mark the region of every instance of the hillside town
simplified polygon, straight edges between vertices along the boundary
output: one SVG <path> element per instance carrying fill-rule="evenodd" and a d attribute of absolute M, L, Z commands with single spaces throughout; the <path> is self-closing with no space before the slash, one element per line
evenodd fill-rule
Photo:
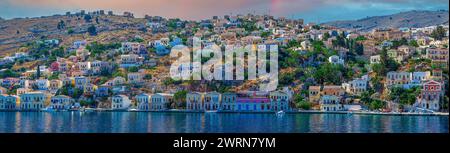
<path fill-rule="evenodd" d="M 301 19 L 293 19 L 256 14 L 215 16 L 199 21 L 187 21 L 156 16 L 148 16 L 136 19 L 131 11 L 118 15 L 111 11 L 100 10 L 92 12 L 83 11 L 41 18 L 52 21 L 43 23 L 35 22 L 28 28 L 14 29 L 13 23 L 24 19 L 1 20 L 0 27 L 3 31 L 0 45 L 15 50 L 0 54 L 0 111 L 81 111 L 85 110 L 126 111 L 175 111 L 198 112 L 212 111 L 235 112 L 300 112 L 307 111 L 330 112 L 343 112 L 358 111 L 396 113 L 400 112 L 421 113 L 429 113 L 448 112 L 449 24 L 418 28 L 384 28 L 365 32 L 354 29 L 342 29 L 320 24 L 306 23 Z M 212 81 L 196 80 L 181 81 L 172 79 L 168 73 L 174 58 L 169 56 L 172 46 L 185 45 L 192 48 L 193 37 L 202 38 L 202 46 L 214 44 L 221 46 L 228 45 L 279 45 L 279 83 L 276 91 L 264 92 L 258 90 L 258 82 L 251 80 L 216 80 Z M 19 46 L 9 42 L 14 35 L 23 39 Z M 202 63 L 208 60 L 202 58 Z M 4 31 L 10 31 L 8 35 Z"/>

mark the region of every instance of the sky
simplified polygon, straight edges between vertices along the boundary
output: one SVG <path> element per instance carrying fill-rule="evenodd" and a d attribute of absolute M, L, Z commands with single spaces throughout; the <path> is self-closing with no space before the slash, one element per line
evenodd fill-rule
<path fill-rule="evenodd" d="M 313 22 L 320 23 L 329 21 L 357 19 L 373 16 L 385 15 L 412 10 L 449 10 L 449 0 L 0 0 L 0 17 L 7 19 L 22 17 L 32 17 L 47 16 L 55 14 L 63 14 L 68 11 L 73 12 L 83 10 L 90 11 L 102 9 L 106 11 L 111 10 L 116 14 L 121 14 L 125 11 L 129 11 L 134 13 L 136 17 L 142 17 L 146 14 L 153 16 L 160 16 L 172 18 L 179 18 L 189 20 L 199 20 L 209 18 L 215 15 L 220 16 L 252 13 L 257 14 L 270 14 L 278 17 L 283 16 L 289 18 L 301 18 L 308 22 Z"/>

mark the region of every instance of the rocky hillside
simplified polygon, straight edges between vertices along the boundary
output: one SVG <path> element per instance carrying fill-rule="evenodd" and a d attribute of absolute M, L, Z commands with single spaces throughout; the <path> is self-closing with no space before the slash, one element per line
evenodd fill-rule
<path fill-rule="evenodd" d="M 323 24 L 340 28 L 357 29 L 363 31 L 369 31 L 373 29 L 380 28 L 396 28 L 405 27 L 416 28 L 444 24 L 448 24 L 449 18 L 449 14 L 448 10 L 443 10 L 439 11 L 413 11 L 403 12 L 395 14 L 383 16 L 379 16 L 369 17 L 362 19 L 356 20 L 338 21 L 328 22 Z"/>
<path fill-rule="evenodd" d="M 68 16 L 64 15 L 55 15 L 53 16 L 31 18 L 18 18 L 14 19 L 0 20 L 0 57 L 4 55 L 16 52 L 19 48 L 27 43 L 39 40 L 52 39 L 58 39 L 66 46 L 77 40 L 85 40 L 85 39 L 99 42 L 108 41 L 111 39 L 118 39 L 122 37 L 133 37 L 136 35 L 142 35 L 143 32 L 138 30 L 145 27 L 146 20 L 142 18 L 130 18 L 121 16 L 101 15 L 92 16 L 92 18 L 88 22 L 83 16 L 77 15 L 72 15 Z M 94 37 L 89 36 L 87 30 L 91 25 L 95 25 L 98 36 Z M 62 21 L 64 26 L 58 28 L 58 26 Z"/>

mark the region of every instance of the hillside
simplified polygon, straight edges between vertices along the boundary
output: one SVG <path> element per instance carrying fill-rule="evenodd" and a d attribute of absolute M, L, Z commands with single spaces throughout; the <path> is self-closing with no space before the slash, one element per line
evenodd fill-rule
<path fill-rule="evenodd" d="M 127 40 L 128 37 L 133 37 L 136 35 L 140 35 L 143 33 L 138 30 L 145 26 L 145 19 L 131 18 L 120 16 L 101 15 L 95 16 L 88 22 L 81 16 L 73 15 L 68 16 L 64 15 L 55 15 L 53 16 L 30 18 L 20 18 L 4 20 L 0 20 L 0 56 L 13 53 L 19 49 L 19 48 L 27 43 L 45 39 L 58 39 L 62 41 L 63 45 L 68 45 L 76 40 L 93 39 L 92 41 L 107 41 L 111 39 L 122 39 Z M 87 34 L 87 28 L 92 25 L 95 26 L 99 36 L 95 37 L 92 37 Z M 60 21 L 64 22 L 64 28 L 57 28 Z M 96 18 L 98 18 L 98 22 L 96 22 Z"/>
<path fill-rule="evenodd" d="M 353 29 L 357 29 L 363 31 L 369 31 L 373 29 L 380 28 L 399 28 L 404 27 L 417 28 L 435 25 L 448 24 L 449 18 L 449 14 L 448 10 L 442 10 L 440 11 L 413 11 L 403 12 L 395 14 L 383 16 L 379 16 L 369 17 L 362 19 L 356 20 L 336 21 L 324 23 L 324 24 L 340 28 Z"/>

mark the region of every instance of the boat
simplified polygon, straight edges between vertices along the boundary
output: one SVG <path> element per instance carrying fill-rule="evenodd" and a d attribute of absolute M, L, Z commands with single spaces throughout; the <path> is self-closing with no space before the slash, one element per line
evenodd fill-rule
<path fill-rule="evenodd" d="M 209 110 L 205 111 L 205 113 L 217 113 L 219 111 L 215 110 Z"/>
<path fill-rule="evenodd" d="M 93 108 L 85 108 L 84 107 L 83 112 L 94 112 L 96 110 Z"/>
<path fill-rule="evenodd" d="M 281 111 L 276 112 L 277 117 L 282 117 L 285 113 L 285 112 L 281 110 Z"/>
<path fill-rule="evenodd" d="M 133 109 L 129 109 L 128 111 L 133 112 L 139 111 L 137 110 L 139 109 L 131 108 Z"/>
<path fill-rule="evenodd" d="M 50 107 L 45 107 L 47 108 L 43 108 L 39 111 L 48 112 L 56 112 L 56 110 Z"/>

